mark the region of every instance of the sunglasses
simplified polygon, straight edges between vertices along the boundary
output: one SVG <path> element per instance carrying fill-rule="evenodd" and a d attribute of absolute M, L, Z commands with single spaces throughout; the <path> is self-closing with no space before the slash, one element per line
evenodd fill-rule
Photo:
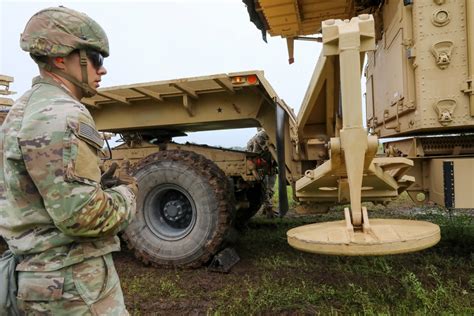
<path fill-rule="evenodd" d="M 92 50 L 86 52 L 87 57 L 88 57 L 92 64 L 94 68 L 98 70 L 99 69 L 103 66 L 104 58 L 101 54 L 100 52 Z"/>

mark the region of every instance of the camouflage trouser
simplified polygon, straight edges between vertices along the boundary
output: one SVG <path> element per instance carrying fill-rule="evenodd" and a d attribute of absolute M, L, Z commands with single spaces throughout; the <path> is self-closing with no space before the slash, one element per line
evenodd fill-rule
<path fill-rule="evenodd" d="M 118 276 L 113 263 L 112 255 L 108 254 L 102 257 L 92 258 L 80 263 L 57 271 L 47 272 L 27 272 L 19 271 L 18 276 L 18 306 L 22 315 L 121 315 L 128 315 L 126 309 Z"/>
<path fill-rule="evenodd" d="M 273 202 L 274 188 L 276 180 L 276 175 L 267 175 L 264 179 L 264 197 L 262 205 L 263 214 L 270 218 L 274 216 L 273 211 Z"/>

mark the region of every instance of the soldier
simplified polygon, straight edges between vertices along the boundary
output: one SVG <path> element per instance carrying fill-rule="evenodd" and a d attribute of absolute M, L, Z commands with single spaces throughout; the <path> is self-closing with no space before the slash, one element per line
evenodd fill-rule
<path fill-rule="evenodd" d="M 127 175 L 121 175 L 121 185 L 106 189 L 101 187 L 98 152 L 102 149 L 103 141 L 87 108 L 78 101 L 82 98 L 94 95 L 106 70 L 103 66 L 103 58 L 109 55 L 108 39 L 102 28 L 87 15 L 62 7 L 41 10 L 31 18 L 21 36 L 20 47 L 29 53 L 39 67 L 40 76 L 34 78 L 32 87 L 13 105 L 1 129 L 0 138 L 0 200 L 0 233 L 8 244 L 9 248 L 20 260 L 16 268 L 18 275 L 18 306 L 22 314 L 73 315 L 127 315 L 120 283 L 113 262 L 111 252 L 119 250 L 120 244 L 116 234 L 127 226 L 135 214 L 137 187 L 135 179 Z"/>
<path fill-rule="evenodd" d="M 269 138 L 265 131 L 261 128 L 257 128 L 257 134 L 250 139 L 247 144 L 247 151 L 257 153 L 261 155 L 268 163 L 268 168 L 266 168 L 264 177 L 263 182 L 264 197 L 262 205 L 262 213 L 268 218 L 274 218 L 273 204 L 274 186 L 275 186 L 276 178 L 272 164 L 273 160 L 270 152 L 268 144 Z"/>

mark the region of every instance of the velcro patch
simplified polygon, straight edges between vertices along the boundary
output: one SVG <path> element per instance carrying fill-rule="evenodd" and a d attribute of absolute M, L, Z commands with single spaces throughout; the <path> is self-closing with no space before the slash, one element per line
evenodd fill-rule
<path fill-rule="evenodd" d="M 102 149 L 104 142 L 101 136 L 94 127 L 84 122 L 80 121 L 79 124 L 79 128 L 78 135 L 76 135 L 91 145 L 99 149 Z"/>

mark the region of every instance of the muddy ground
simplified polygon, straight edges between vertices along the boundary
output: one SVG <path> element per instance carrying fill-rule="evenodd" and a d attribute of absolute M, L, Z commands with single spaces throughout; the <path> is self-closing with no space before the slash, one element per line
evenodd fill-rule
<path fill-rule="evenodd" d="M 279 315 L 354 313 L 408 313 L 417 312 L 426 313 L 439 312 L 472 314 L 474 310 L 474 226 L 472 210 L 457 214 L 434 206 L 416 207 L 409 201 L 404 200 L 385 207 L 368 204 L 372 217 L 390 218 L 395 217 L 427 219 L 438 223 L 442 227 L 443 239 L 436 247 L 417 253 L 382 257 L 354 257 L 326 256 L 302 253 L 288 246 L 285 234 L 288 229 L 302 224 L 342 218 L 342 208 L 334 208 L 331 213 L 321 215 L 299 215 L 293 210 L 287 218 L 269 220 L 257 215 L 241 232 L 240 239 L 233 245 L 242 259 L 228 274 L 210 272 L 204 267 L 200 269 L 159 269 L 145 266 L 135 260 L 131 252 L 125 250 L 116 255 L 116 265 L 121 276 L 127 304 L 133 314 L 154 314 L 165 315 L 188 314 L 196 315 L 223 314 L 246 315 L 250 314 Z"/>
<path fill-rule="evenodd" d="M 275 315 L 328 314 L 351 313 L 430 314 L 435 313 L 474 314 L 474 211 L 455 213 L 432 206 L 420 207 L 405 202 L 384 207 L 369 205 L 370 217 L 389 218 L 395 217 L 427 219 L 441 225 L 443 240 L 434 247 L 417 253 L 380 257 L 356 257 L 326 256 L 302 253 L 291 248 L 286 242 L 285 233 L 288 229 L 302 224 L 343 218 L 341 208 L 333 209 L 332 213 L 320 215 L 299 215 L 294 212 L 285 219 L 267 219 L 257 215 L 241 232 L 241 236 L 233 246 L 241 258 L 240 262 L 227 274 L 212 272 L 205 267 L 198 269 L 163 269 L 146 266 L 134 258 L 132 251 L 124 250 L 114 255 L 117 269 L 120 276 L 127 306 L 133 315 L 247 315 L 252 314 Z"/>

